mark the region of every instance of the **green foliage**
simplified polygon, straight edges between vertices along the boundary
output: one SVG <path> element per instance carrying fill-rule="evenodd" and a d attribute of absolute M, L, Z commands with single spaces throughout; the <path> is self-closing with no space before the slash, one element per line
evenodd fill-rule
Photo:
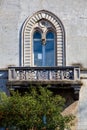
<path fill-rule="evenodd" d="M 62 112 L 65 100 L 60 96 L 58 95 L 53 95 L 53 93 L 46 88 L 40 87 L 39 87 L 36 89 L 33 87 L 32 86 L 30 90 L 29 88 L 29 93 L 25 93 L 22 97 L 17 91 L 15 94 L 15 91 L 11 97 L 6 97 L 2 99 L 4 100 L 0 100 L 0 125 L 5 126 L 6 128 L 6 126 L 10 127 L 15 126 L 16 128 L 20 128 L 20 130 L 25 130 L 30 129 L 35 127 L 38 129 L 36 130 L 40 130 L 45 127 L 48 130 L 53 130 L 56 128 L 59 130 L 64 130 L 64 128 L 69 128 L 70 123 L 73 119 L 73 117 L 72 115 L 66 116 L 64 116 L 61 114 Z"/>

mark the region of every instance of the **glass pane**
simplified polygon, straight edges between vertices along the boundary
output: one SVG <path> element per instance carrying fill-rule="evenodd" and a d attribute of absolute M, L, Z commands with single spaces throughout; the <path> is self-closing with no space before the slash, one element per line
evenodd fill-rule
<path fill-rule="evenodd" d="M 34 62 L 34 66 L 55 66 L 55 52 L 54 37 L 54 33 L 52 32 L 48 32 L 46 36 L 46 43 L 44 46 L 42 43 L 41 37 L 41 33 L 37 31 L 37 32 L 34 33 L 33 40 L 33 48 Z"/>
<path fill-rule="evenodd" d="M 41 34 L 39 32 L 35 32 L 34 35 L 33 43 L 33 47 L 34 61 L 34 66 L 42 66 L 42 49 L 41 38 Z"/>
<path fill-rule="evenodd" d="M 55 66 L 55 53 L 54 40 L 54 33 L 52 32 L 48 32 L 46 38 L 47 36 L 46 43 L 45 51 L 46 59 L 45 57 L 46 61 L 46 63 L 45 61 L 47 67 L 48 66 Z"/>
<path fill-rule="evenodd" d="M 54 33 L 52 32 L 48 32 L 46 36 L 46 39 L 50 40 L 48 39 L 54 39 Z"/>
<path fill-rule="evenodd" d="M 41 39 L 41 33 L 37 31 L 34 33 L 34 34 L 33 38 L 36 39 Z"/>

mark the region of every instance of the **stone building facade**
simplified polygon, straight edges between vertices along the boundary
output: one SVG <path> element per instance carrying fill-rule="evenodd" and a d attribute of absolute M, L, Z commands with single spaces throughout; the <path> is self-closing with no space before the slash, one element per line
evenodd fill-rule
<path fill-rule="evenodd" d="M 86 95 L 87 87 L 87 60 L 86 56 L 87 46 L 87 0 L 62 0 L 64 1 L 58 0 L 54 0 L 56 1 L 50 0 L 14 0 L 16 1 L 10 0 L 0 0 L 0 90 L 8 93 L 7 86 L 20 86 L 26 84 L 26 80 L 23 78 L 24 74 L 29 75 L 29 71 L 30 72 L 34 71 L 32 75 L 36 76 L 36 72 L 41 71 L 38 76 L 41 81 L 41 74 L 43 70 L 43 66 L 45 66 L 46 75 L 44 72 L 44 76 L 46 79 L 47 74 L 51 73 L 51 78 L 49 75 L 46 80 L 49 78 L 53 80 L 53 72 L 55 68 L 58 75 L 61 79 L 61 81 L 57 79 L 55 83 L 51 82 L 52 85 L 68 86 L 74 89 L 74 93 L 78 93 L 79 95 L 78 101 L 73 103 L 77 105 L 72 110 L 77 109 L 76 113 L 77 117 L 76 127 L 72 129 L 81 130 L 87 130 L 87 115 L 86 117 L 87 112 L 86 108 L 87 104 L 87 93 Z M 14 80 L 15 77 L 18 78 L 17 75 L 21 75 L 20 72 L 23 71 L 22 79 L 21 83 Z M 35 42 L 41 43 L 42 46 L 36 45 L 40 47 L 35 47 Z M 50 47 L 48 46 L 49 42 L 52 43 Z M 48 53 L 47 48 L 51 51 Z M 38 66 L 42 69 L 38 70 Z M 73 74 L 72 78 L 69 74 Z M 29 85 L 29 77 L 27 82 Z M 48 48 L 44 47 L 45 44 Z M 39 51 L 39 49 L 40 48 L 43 50 Z M 65 73 L 62 77 L 61 75 Z M 34 83 L 34 80 L 31 81 Z M 43 80 L 43 75 L 42 78 Z M 36 78 L 38 77 L 33 77 Z"/>

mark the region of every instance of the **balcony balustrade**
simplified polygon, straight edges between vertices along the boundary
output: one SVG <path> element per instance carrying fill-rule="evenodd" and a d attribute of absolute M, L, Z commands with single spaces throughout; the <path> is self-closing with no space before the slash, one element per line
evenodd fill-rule
<path fill-rule="evenodd" d="M 45 83 L 49 82 L 50 83 L 54 83 L 54 84 L 59 82 L 60 81 L 66 81 L 71 82 L 76 81 L 80 81 L 80 68 L 78 67 L 66 66 L 68 67 L 9 67 L 8 70 L 8 82 L 22 82 L 20 81 L 24 82 L 22 81 L 27 82 L 32 82 L 34 83 L 39 82 L 37 83 L 41 82 Z"/>

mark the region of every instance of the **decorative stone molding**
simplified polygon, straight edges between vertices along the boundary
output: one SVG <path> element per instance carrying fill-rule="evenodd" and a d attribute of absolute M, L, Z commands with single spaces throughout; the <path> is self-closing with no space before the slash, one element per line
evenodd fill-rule
<path fill-rule="evenodd" d="M 32 38 L 33 32 L 35 28 L 36 25 L 37 27 L 37 23 L 41 28 L 44 28 L 41 30 L 46 31 L 49 26 L 52 25 L 54 27 L 56 34 L 56 42 L 57 46 L 56 44 L 57 49 L 56 50 L 57 56 L 56 58 L 57 62 L 57 66 L 64 66 L 66 64 L 65 59 L 66 61 L 65 57 L 66 59 L 65 52 L 65 33 L 64 28 L 62 24 L 62 23 L 59 18 L 58 18 L 52 13 L 44 10 L 40 10 L 42 11 L 39 11 L 29 18 L 29 16 L 24 23 L 22 30 L 22 52 L 21 50 L 22 54 L 21 53 L 22 61 L 22 66 L 32 66 Z M 42 25 L 41 20 L 48 21 L 49 24 L 50 22 L 50 25 L 47 25 L 47 29 L 46 26 Z"/>
<path fill-rule="evenodd" d="M 41 32 L 42 38 L 42 43 L 45 44 L 46 44 L 46 35 L 49 30 L 54 31 L 55 33 L 55 28 L 54 27 L 50 22 L 45 19 L 46 20 L 43 19 L 39 21 L 34 25 L 33 30 L 36 31 L 37 31 L 37 30 Z"/>

